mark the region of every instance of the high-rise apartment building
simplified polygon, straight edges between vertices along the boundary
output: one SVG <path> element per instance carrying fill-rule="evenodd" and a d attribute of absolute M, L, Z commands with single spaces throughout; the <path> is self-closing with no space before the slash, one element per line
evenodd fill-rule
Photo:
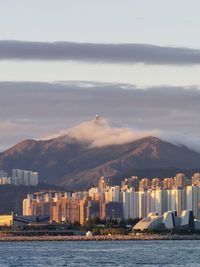
<path fill-rule="evenodd" d="M 136 176 L 132 176 L 129 178 L 125 178 L 125 179 L 121 181 L 121 188 L 123 189 L 130 188 L 134 187 L 134 190 L 137 191 L 139 190 L 139 178 Z"/>
<path fill-rule="evenodd" d="M 29 171 L 17 169 L 13 169 L 12 172 L 12 179 L 11 177 L 12 182 L 10 183 L 17 185 L 24 185 L 26 186 L 31 185 L 35 186 L 38 185 L 38 173 L 36 172 Z"/>
<path fill-rule="evenodd" d="M 120 186 L 115 186 L 111 187 L 107 187 L 105 191 L 104 190 L 105 197 L 105 201 L 106 203 L 111 202 L 120 202 L 120 193 L 121 189 Z"/>
<path fill-rule="evenodd" d="M 185 175 L 186 174 L 181 173 L 177 173 L 175 177 L 174 178 L 174 186 L 177 188 L 185 188 L 187 184 L 187 179 Z"/>
<path fill-rule="evenodd" d="M 140 180 L 139 185 L 139 191 L 146 191 L 151 188 L 151 183 L 150 179 L 146 178 L 144 178 Z"/>
<path fill-rule="evenodd" d="M 194 173 L 191 179 L 192 179 L 192 185 L 195 186 L 200 186 L 200 173 Z"/>
<path fill-rule="evenodd" d="M 187 186 L 186 191 L 186 208 L 189 210 L 193 210 L 194 216 L 195 217 L 198 219 L 200 219 L 200 187 L 198 186 Z"/>
<path fill-rule="evenodd" d="M 110 177 L 106 177 L 102 176 L 98 181 L 98 188 L 100 192 L 105 192 L 103 191 L 107 188 L 106 187 L 110 185 Z"/>
<path fill-rule="evenodd" d="M 162 188 L 165 189 L 173 189 L 174 185 L 174 179 L 170 177 L 171 178 L 164 178 L 162 182 Z"/>

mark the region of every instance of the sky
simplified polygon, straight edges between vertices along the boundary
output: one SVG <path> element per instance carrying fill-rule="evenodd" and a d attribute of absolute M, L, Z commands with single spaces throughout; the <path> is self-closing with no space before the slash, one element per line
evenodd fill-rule
<path fill-rule="evenodd" d="M 78 123 L 92 119 L 98 112 L 114 127 L 126 127 L 151 133 L 157 132 L 160 137 L 175 141 L 180 140 L 194 147 L 199 142 L 200 134 L 198 127 L 200 120 L 198 115 L 200 110 L 198 103 L 200 99 L 199 89 L 200 83 L 200 36 L 199 32 L 200 18 L 199 14 L 200 4 L 199 0 L 170 0 L 166 1 L 156 0 L 83 0 L 17 0 L 0 0 L 0 151 L 4 150 L 19 141 L 28 138 L 42 138 L 74 126 Z"/>

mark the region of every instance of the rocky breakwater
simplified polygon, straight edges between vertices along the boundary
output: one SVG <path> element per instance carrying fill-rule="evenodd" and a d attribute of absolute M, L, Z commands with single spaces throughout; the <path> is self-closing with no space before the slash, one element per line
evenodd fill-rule
<path fill-rule="evenodd" d="M 121 241 L 142 240 L 200 240 L 200 235 L 148 235 L 142 234 L 138 235 L 131 234 L 129 235 L 116 235 L 96 236 L 21 236 L 1 235 L 0 238 L 0 242 L 15 242 L 34 241 Z"/>

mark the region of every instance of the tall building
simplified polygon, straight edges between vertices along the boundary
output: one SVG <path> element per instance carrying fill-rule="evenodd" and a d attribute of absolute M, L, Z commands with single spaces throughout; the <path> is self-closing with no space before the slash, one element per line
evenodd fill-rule
<path fill-rule="evenodd" d="M 82 226 L 86 221 L 91 220 L 96 218 L 100 218 L 100 202 L 98 201 L 94 201 L 89 198 L 88 198 L 80 201 L 80 217 L 79 221 Z"/>
<path fill-rule="evenodd" d="M 130 188 L 134 187 L 134 190 L 137 191 L 139 190 L 139 180 L 137 176 L 132 176 L 129 178 L 124 178 L 126 179 L 122 180 L 121 185 L 122 190 L 124 187 L 124 189 L 126 188 Z"/>
<path fill-rule="evenodd" d="M 187 179 L 185 175 L 186 174 L 181 173 L 177 173 L 175 177 L 174 178 L 174 184 L 176 188 L 185 188 L 187 184 Z"/>
<path fill-rule="evenodd" d="M 34 186 L 38 185 L 38 173 L 36 172 L 29 171 L 17 169 L 13 169 L 12 172 L 11 183 L 15 185 L 23 185 L 27 186 L 31 185 Z"/>
<path fill-rule="evenodd" d="M 88 203 L 87 199 L 83 199 L 81 201 L 80 199 L 80 204 L 79 208 L 80 210 L 80 216 L 79 221 L 82 226 L 89 218 L 88 219 L 88 214 L 87 207 Z"/>
<path fill-rule="evenodd" d="M 192 185 L 195 186 L 200 186 L 200 173 L 194 173 L 192 177 Z"/>
<path fill-rule="evenodd" d="M 155 190 L 162 189 L 162 183 L 160 179 L 158 178 L 153 178 L 151 181 L 151 189 Z"/>
<path fill-rule="evenodd" d="M 104 219 L 108 220 L 111 219 L 120 221 L 121 220 L 124 218 L 123 211 L 123 203 L 121 202 L 110 202 L 108 203 L 102 203 L 101 212 L 101 217 L 100 217 L 103 221 Z"/>
<path fill-rule="evenodd" d="M 140 180 L 139 185 L 139 191 L 146 191 L 151 188 L 151 183 L 150 179 L 146 178 L 144 178 Z"/>
<path fill-rule="evenodd" d="M 130 188 L 122 192 L 123 209 L 124 213 L 124 219 L 131 219 L 135 218 L 134 215 L 135 204 L 136 204 L 134 200 L 134 188 L 132 188 L 134 187 Z"/>
<path fill-rule="evenodd" d="M 138 194 L 138 218 L 142 218 L 147 216 L 147 191 L 139 191 Z"/>
<path fill-rule="evenodd" d="M 98 183 L 98 188 L 100 192 L 104 192 L 104 190 L 105 190 L 108 185 L 109 187 L 110 181 L 110 177 L 105 177 L 103 176 L 99 178 Z"/>
<path fill-rule="evenodd" d="M 27 197 L 27 199 L 24 199 L 23 202 L 23 214 L 24 216 L 28 216 L 32 215 L 32 207 L 31 209 L 32 205 L 33 195 L 28 194 Z"/>
<path fill-rule="evenodd" d="M 120 186 L 115 186 L 111 187 L 106 187 L 108 188 L 104 191 L 105 195 L 105 201 L 106 203 L 111 202 L 120 202 L 120 190 L 121 192 Z"/>
<path fill-rule="evenodd" d="M 177 211 L 178 216 L 180 216 L 183 210 L 185 210 L 186 205 L 185 190 L 186 189 L 175 189 L 171 190 L 166 190 L 167 194 L 167 210 Z"/>
<path fill-rule="evenodd" d="M 93 200 L 99 201 L 101 196 L 99 188 L 95 187 L 94 187 L 90 189 L 89 188 L 88 194 L 89 192 L 89 197 Z"/>
<path fill-rule="evenodd" d="M 194 216 L 195 217 L 198 219 L 200 219 L 200 187 L 198 186 L 187 186 L 186 191 L 186 197 L 187 209 L 189 210 L 193 210 Z"/>
<path fill-rule="evenodd" d="M 162 184 L 163 189 L 173 189 L 174 185 L 174 179 L 170 177 L 171 178 L 164 178 L 162 182 L 163 186 Z"/>

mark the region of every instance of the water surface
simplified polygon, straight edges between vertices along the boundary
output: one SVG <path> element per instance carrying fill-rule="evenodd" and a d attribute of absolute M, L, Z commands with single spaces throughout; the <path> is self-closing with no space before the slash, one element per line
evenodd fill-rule
<path fill-rule="evenodd" d="M 115 267 L 124 266 L 180 266 L 200 266 L 200 241 L 191 241 L 85 241 L 77 241 L 27 242 L 12 242 L 14 243 L 4 242 L 0 243 L 0 266 L 52 266 L 66 266 L 73 267 L 82 266 L 84 267 L 93 266 L 97 267 L 102 266 L 117 266 Z"/>

